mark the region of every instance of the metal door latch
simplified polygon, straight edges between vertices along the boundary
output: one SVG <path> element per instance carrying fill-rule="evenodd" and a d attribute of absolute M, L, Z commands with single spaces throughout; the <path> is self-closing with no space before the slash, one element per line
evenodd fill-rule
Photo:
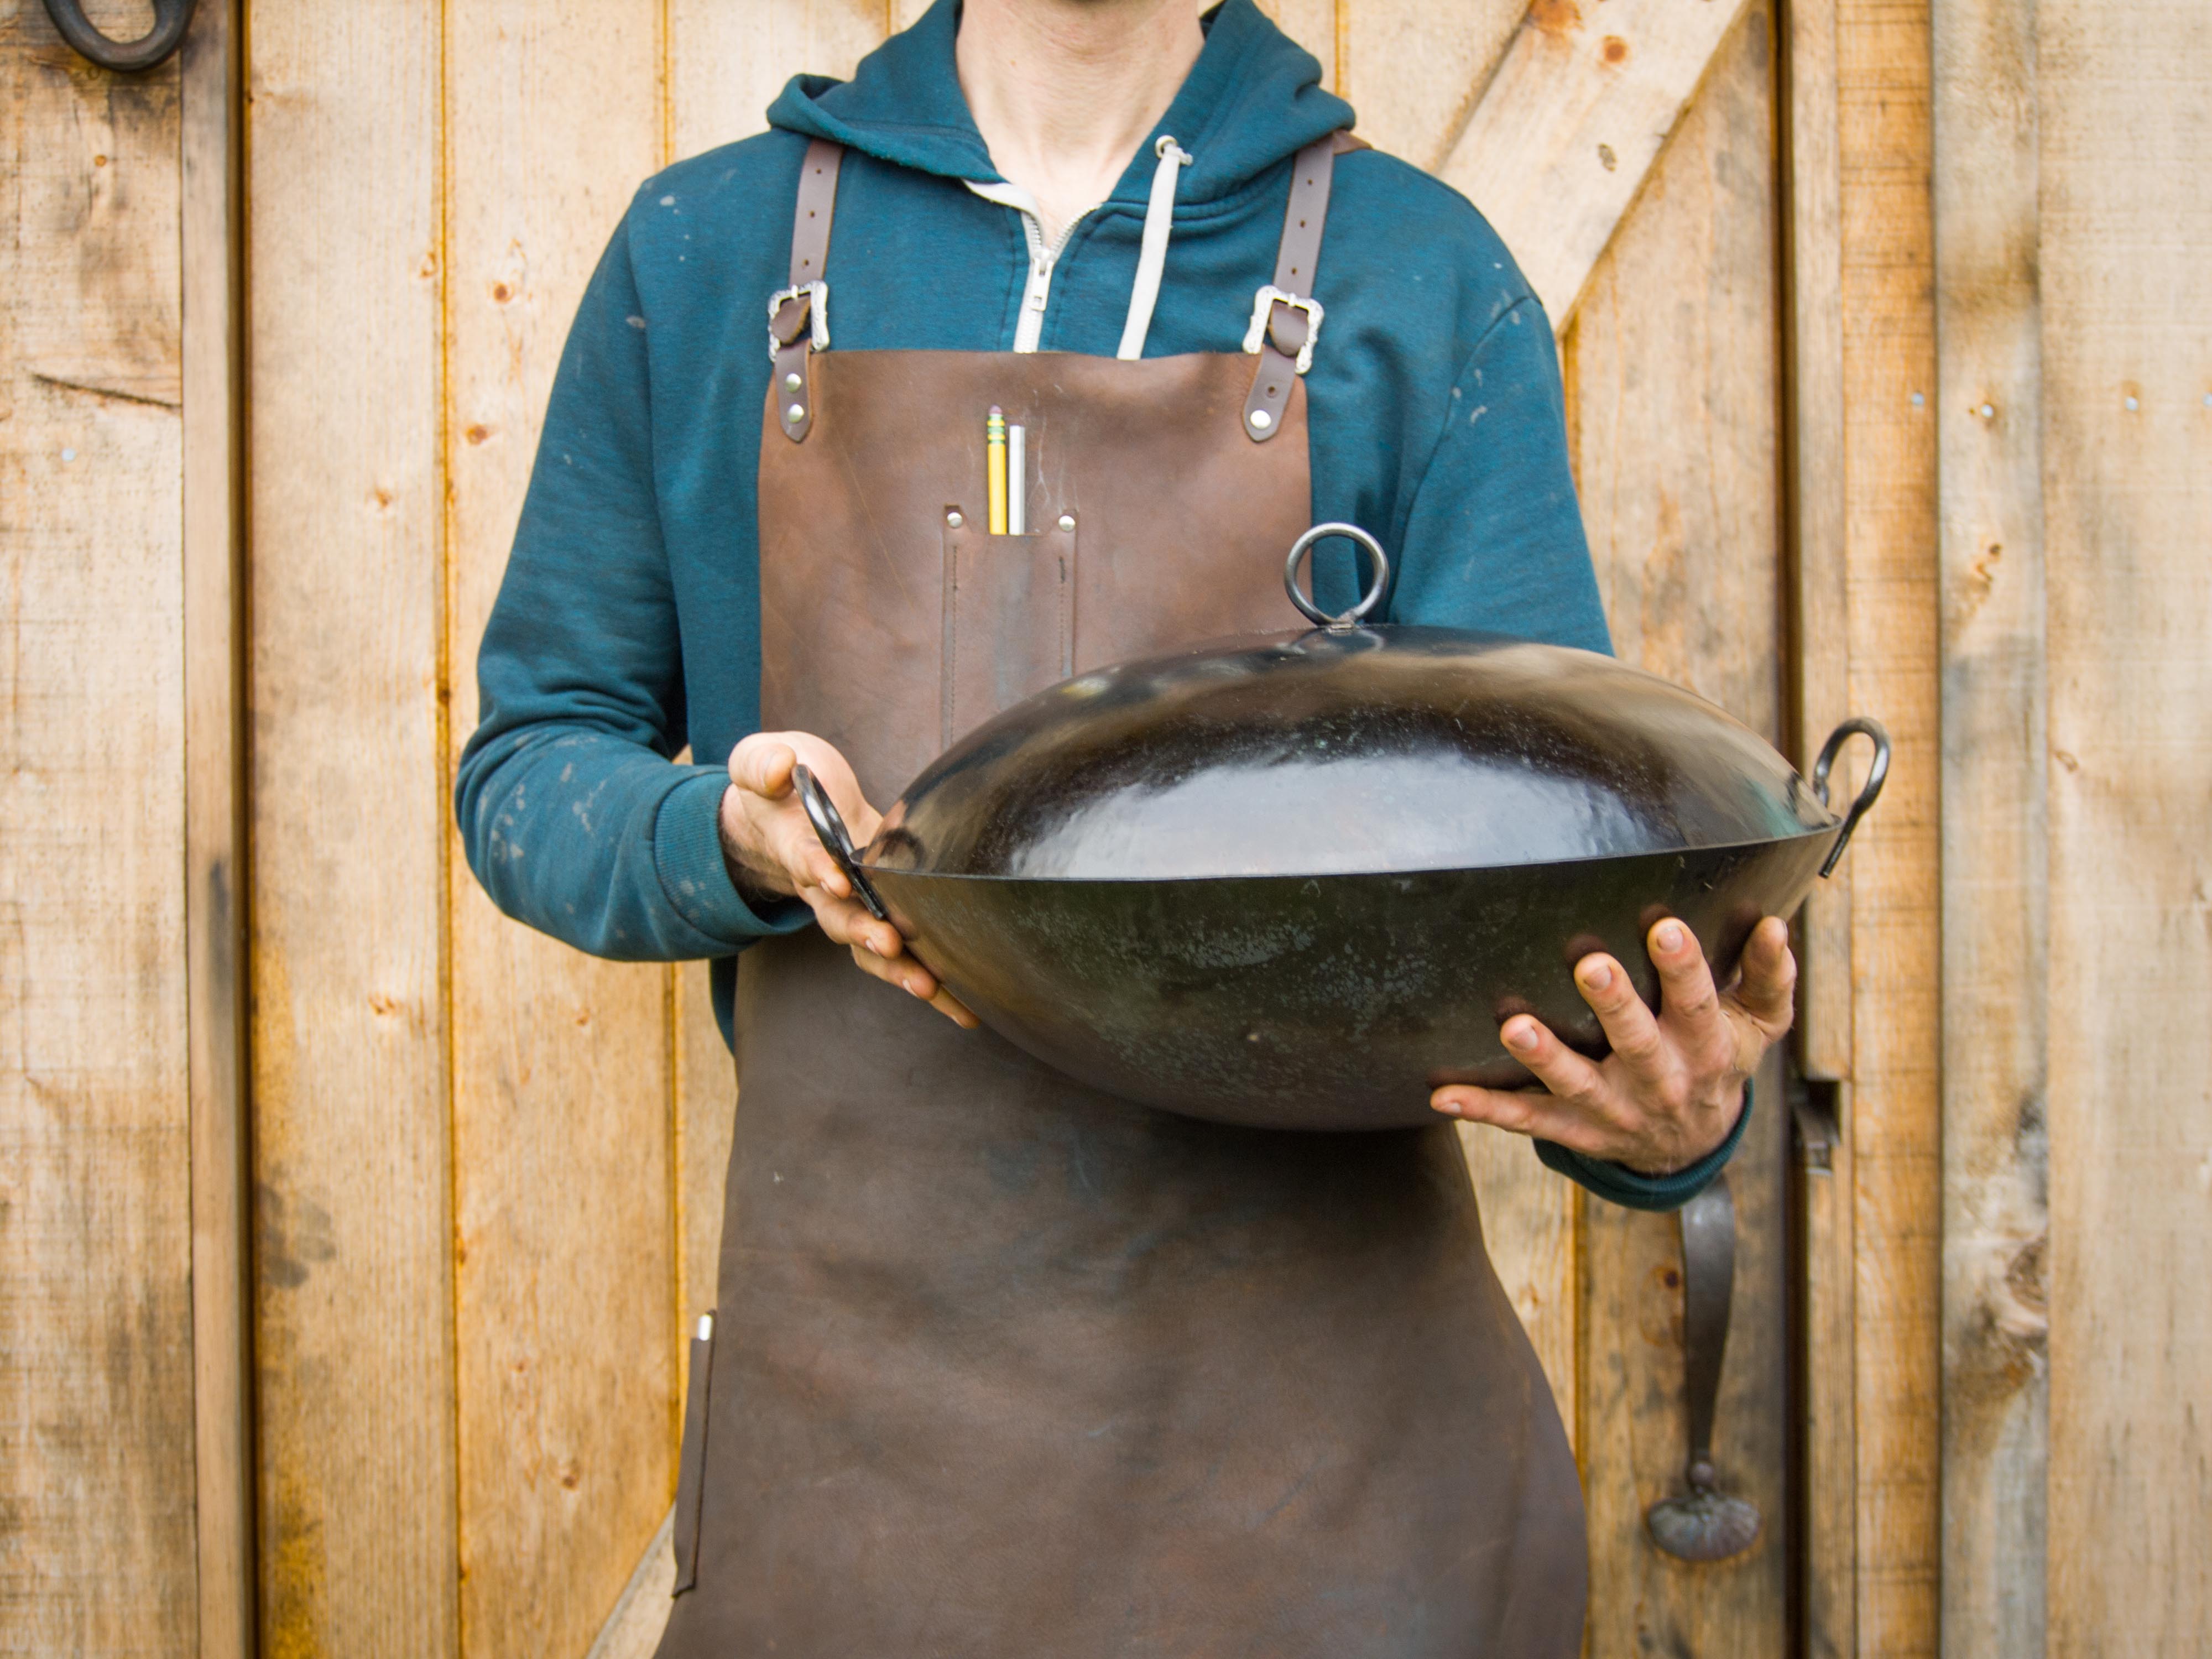
<path fill-rule="evenodd" d="M 1686 1494 L 1662 1500 L 1647 1511 L 1647 1526 L 1657 1548 L 1680 1559 L 1705 1563 L 1723 1560 L 1747 1550 L 1759 1535 L 1763 1520 L 1754 1504 L 1719 1492 L 1712 1456 L 1712 1431 L 1730 1313 L 1735 1240 L 1735 1212 L 1725 1172 L 1679 1212 L 1684 1268 L 1685 1370 L 1689 1427 L 1689 1451 L 1686 1473 Z"/>

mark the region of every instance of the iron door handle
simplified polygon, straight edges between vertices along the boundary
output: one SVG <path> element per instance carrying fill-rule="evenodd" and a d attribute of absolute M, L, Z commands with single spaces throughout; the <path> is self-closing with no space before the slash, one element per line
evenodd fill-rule
<path fill-rule="evenodd" d="M 44 0 L 48 15 L 66 44 L 100 68 L 119 73 L 138 73 L 152 69 L 167 59 L 182 44 L 191 18 L 196 0 L 154 0 L 155 21 L 148 33 L 135 41 L 117 42 L 88 21 L 79 0 Z"/>
<path fill-rule="evenodd" d="M 1732 1301 L 1735 1228 L 1731 1194 L 1724 1171 L 1678 1212 L 1684 1262 L 1685 1374 L 1690 1445 L 1685 1475 L 1687 1494 L 1659 1501 L 1647 1513 L 1647 1526 L 1657 1548 L 1680 1559 L 1702 1562 L 1721 1561 L 1747 1550 L 1759 1535 L 1763 1520 L 1754 1504 L 1719 1492 L 1712 1456 L 1713 1427 Z"/>

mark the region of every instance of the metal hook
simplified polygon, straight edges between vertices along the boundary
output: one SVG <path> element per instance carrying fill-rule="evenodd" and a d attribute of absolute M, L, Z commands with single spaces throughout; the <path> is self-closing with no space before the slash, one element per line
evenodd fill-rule
<path fill-rule="evenodd" d="M 137 73 L 150 70 L 167 60 L 182 44 L 191 19 L 196 0 L 154 0 L 155 21 L 148 33 L 132 42 L 118 42 L 107 36 L 88 20 L 79 0 L 45 0 L 46 11 L 65 43 L 95 65 L 117 73 Z"/>
<path fill-rule="evenodd" d="M 1875 805 L 1886 781 L 1891 755 L 1891 741 L 1884 726 L 1870 718 L 1856 717 L 1844 720 L 1831 733 L 1816 760 L 1810 781 L 1823 807 L 1828 805 L 1828 781 L 1831 768 L 1844 742 L 1855 734 L 1868 736 L 1875 747 L 1874 759 L 1865 781 L 1844 820 L 1838 836 L 1819 872 L 1821 878 L 1828 876 L 1840 860 L 1858 823 Z"/>

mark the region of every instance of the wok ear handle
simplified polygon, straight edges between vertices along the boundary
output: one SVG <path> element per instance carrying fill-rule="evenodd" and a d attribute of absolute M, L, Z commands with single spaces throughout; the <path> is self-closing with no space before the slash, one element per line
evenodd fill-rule
<path fill-rule="evenodd" d="M 1844 817 L 1839 832 L 1819 873 L 1826 878 L 1839 861 L 1857 824 L 1875 803 L 1886 781 L 1891 755 L 1891 739 L 1881 722 L 1866 717 L 1853 717 L 1840 723 L 1828 737 L 1815 762 L 1811 780 L 1814 791 L 1824 807 L 1829 804 L 1828 780 L 1832 764 L 1844 743 L 1854 734 L 1864 735 L 1874 744 L 1873 763 L 1858 794 Z"/>
<path fill-rule="evenodd" d="M 852 884 L 854 893 L 877 920 L 889 921 L 888 913 L 860 866 L 860 857 L 848 830 L 825 788 L 804 763 L 793 767 L 793 781 L 804 809 L 819 840 Z"/>

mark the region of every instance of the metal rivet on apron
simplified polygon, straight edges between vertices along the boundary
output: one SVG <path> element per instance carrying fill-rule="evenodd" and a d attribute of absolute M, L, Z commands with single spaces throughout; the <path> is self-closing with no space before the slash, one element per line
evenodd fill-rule
<path fill-rule="evenodd" d="M 788 422 L 796 423 L 804 419 L 805 411 L 802 404 L 794 402 L 786 410 L 786 418 Z"/>
<path fill-rule="evenodd" d="M 1250 423 L 1255 429 L 1265 430 L 1272 425 L 1272 417 L 1266 410 L 1255 410 L 1250 413 L 1249 419 Z"/>
<path fill-rule="evenodd" d="M 787 374 L 785 380 L 785 387 L 787 392 L 795 393 L 801 389 L 803 383 L 801 375 L 795 371 Z"/>
<path fill-rule="evenodd" d="M 947 512 L 945 520 L 948 526 L 955 528 L 960 527 L 964 521 L 963 514 L 956 510 Z"/>
<path fill-rule="evenodd" d="M 1058 528 L 1063 532 L 1072 532 L 1075 527 L 1075 520 L 1073 515 L 1064 514 L 1058 519 Z"/>

